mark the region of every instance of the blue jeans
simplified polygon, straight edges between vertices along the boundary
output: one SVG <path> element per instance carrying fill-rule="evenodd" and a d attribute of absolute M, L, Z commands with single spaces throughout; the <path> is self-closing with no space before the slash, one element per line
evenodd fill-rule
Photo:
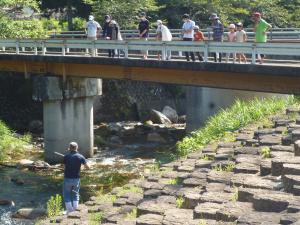
<path fill-rule="evenodd" d="M 79 200 L 79 195 L 80 183 L 80 179 L 74 179 L 66 178 L 64 179 L 63 188 L 63 194 L 64 202 L 80 201 Z"/>

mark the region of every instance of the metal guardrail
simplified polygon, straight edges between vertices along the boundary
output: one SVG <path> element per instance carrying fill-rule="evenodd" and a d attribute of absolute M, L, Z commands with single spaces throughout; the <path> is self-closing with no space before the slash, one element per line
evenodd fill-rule
<path fill-rule="evenodd" d="M 175 41 L 169 42 L 147 41 L 115 41 L 95 40 L 97 41 L 72 39 L 68 40 L 31 40 L 1 39 L 0 42 L 0 54 L 21 54 L 42 55 L 73 56 L 82 56 L 91 49 L 92 57 L 99 56 L 97 52 L 99 50 L 117 49 L 124 52 L 124 58 L 130 58 L 129 54 L 138 51 L 145 51 L 147 50 L 162 53 L 162 60 L 166 60 L 166 55 L 168 51 L 175 52 L 201 52 L 204 56 L 204 61 L 208 62 L 209 58 L 209 54 L 217 52 L 222 53 L 244 53 L 250 55 L 252 64 L 256 64 L 256 58 L 257 54 L 263 54 L 281 56 L 300 56 L 300 43 L 247 43 L 225 42 L 211 42 L 207 41 L 203 42 L 191 42 Z"/>
<path fill-rule="evenodd" d="M 295 40 L 299 39 L 300 41 L 300 28 L 274 28 L 269 32 L 268 33 L 268 38 L 271 40 L 280 40 L 284 39 L 284 40 L 288 39 Z M 86 38 L 86 36 L 85 31 L 66 31 L 64 32 L 54 32 L 48 33 L 49 38 L 59 39 L 66 38 Z M 126 40 L 135 39 L 139 39 L 138 30 L 121 30 L 122 37 Z M 182 30 L 180 29 L 170 29 L 171 32 L 175 41 L 182 38 Z M 211 41 L 212 35 L 212 30 L 210 29 L 203 29 L 202 31 L 207 39 Z M 252 28 L 244 28 L 247 33 L 249 39 L 251 40 L 254 38 L 255 34 Z M 156 37 L 156 30 L 152 29 L 149 32 L 149 38 L 151 39 Z M 225 32 L 228 32 L 228 29 L 225 29 Z"/>

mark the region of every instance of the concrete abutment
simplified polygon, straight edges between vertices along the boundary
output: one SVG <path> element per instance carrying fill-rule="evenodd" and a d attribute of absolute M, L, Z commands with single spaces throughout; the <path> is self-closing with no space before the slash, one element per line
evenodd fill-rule
<path fill-rule="evenodd" d="M 93 109 L 94 97 L 102 94 L 102 83 L 100 79 L 82 78 L 75 78 L 69 77 L 64 81 L 59 77 L 42 76 L 34 78 L 34 85 L 33 96 L 34 100 L 43 102 L 44 137 L 45 147 L 45 160 L 50 163 L 57 163 L 62 161 L 63 158 L 53 153 L 58 152 L 64 154 L 70 142 L 73 141 L 77 142 L 79 146 L 79 151 L 86 157 L 91 157 L 93 154 L 93 141 L 94 137 L 93 124 Z"/>

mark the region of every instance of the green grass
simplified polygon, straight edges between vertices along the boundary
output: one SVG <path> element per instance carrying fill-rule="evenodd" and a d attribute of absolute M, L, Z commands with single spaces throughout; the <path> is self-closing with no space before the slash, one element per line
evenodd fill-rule
<path fill-rule="evenodd" d="M 183 208 L 184 200 L 185 199 L 181 196 L 179 196 L 176 200 L 176 204 L 177 208 Z"/>
<path fill-rule="evenodd" d="M 19 138 L 15 134 L 4 122 L 0 121 L 0 162 L 6 161 L 10 161 L 19 159 L 26 154 L 26 150 L 30 149 L 28 148 L 29 144 L 31 141 L 31 136 L 29 135 L 25 135 Z"/>
<path fill-rule="evenodd" d="M 273 97 L 275 98 L 261 99 L 256 99 L 248 102 L 237 100 L 232 107 L 221 111 L 217 114 L 209 119 L 205 126 L 201 129 L 197 130 L 177 144 L 177 152 L 178 156 L 183 157 L 192 152 L 196 151 L 213 142 L 218 141 L 225 137 L 229 132 L 233 132 L 252 123 L 261 121 L 271 115 L 281 112 L 289 106 L 296 106 L 299 102 L 296 98 L 292 97 L 285 98 Z"/>
<path fill-rule="evenodd" d="M 62 215 L 63 210 L 62 201 L 62 196 L 58 194 L 54 195 L 56 196 L 53 196 L 48 200 L 47 205 L 47 214 L 49 218 L 52 218 L 57 216 Z"/>
<path fill-rule="evenodd" d="M 137 217 L 137 208 L 134 208 L 132 211 L 126 214 L 125 219 L 126 220 L 136 219 Z"/>
<path fill-rule="evenodd" d="M 235 164 L 233 163 L 229 163 L 228 165 L 224 166 L 223 166 L 220 164 L 214 167 L 213 166 L 213 170 L 223 172 L 233 172 L 235 168 Z"/>
<path fill-rule="evenodd" d="M 271 151 L 269 147 L 263 147 L 261 150 L 260 156 L 261 155 L 263 159 L 271 158 Z"/>
<path fill-rule="evenodd" d="M 89 214 L 89 219 L 88 224 L 91 225 L 97 225 L 101 224 L 103 216 L 104 215 L 100 212 L 96 213 L 93 213 Z"/>

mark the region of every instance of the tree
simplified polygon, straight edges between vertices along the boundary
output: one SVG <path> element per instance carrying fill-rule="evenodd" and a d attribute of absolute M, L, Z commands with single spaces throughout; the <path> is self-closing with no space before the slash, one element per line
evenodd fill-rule
<path fill-rule="evenodd" d="M 62 0 L 58 1 L 48 0 L 42 0 L 42 10 L 44 10 L 45 14 L 49 14 L 46 16 L 50 16 L 53 12 L 58 13 L 59 13 L 61 18 L 59 19 L 65 19 L 68 23 L 68 29 L 73 31 L 74 27 L 74 23 L 73 18 L 77 16 L 84 18 L 87 18 L 88 15 L 91 11 L 91 4 L 90 6 L 91 1 L 89 0 Z"/>
<path fill-rule="evenodd" d="M 39 2 L 36 0 L 0 0 L 0 38 L 36 38 L 44 36 L 45 32 L 43 28 L 42 22 L 35 17 L 39 12 Z"/>
<path fill-rule="evenodd" d="M 105 15 L 110 15 L 118 22 L 122 29 L 136 29 L 138 21 L 138 14 L 143 11 L 147 12 L 148 16 L 154 19 L 157 19 L 157 15 L 159 8 L 157 5 L 155 0 L 92 0 L 92 5 L 93 11 L 95 15 L 99 21 L 103 20 Z"/>

